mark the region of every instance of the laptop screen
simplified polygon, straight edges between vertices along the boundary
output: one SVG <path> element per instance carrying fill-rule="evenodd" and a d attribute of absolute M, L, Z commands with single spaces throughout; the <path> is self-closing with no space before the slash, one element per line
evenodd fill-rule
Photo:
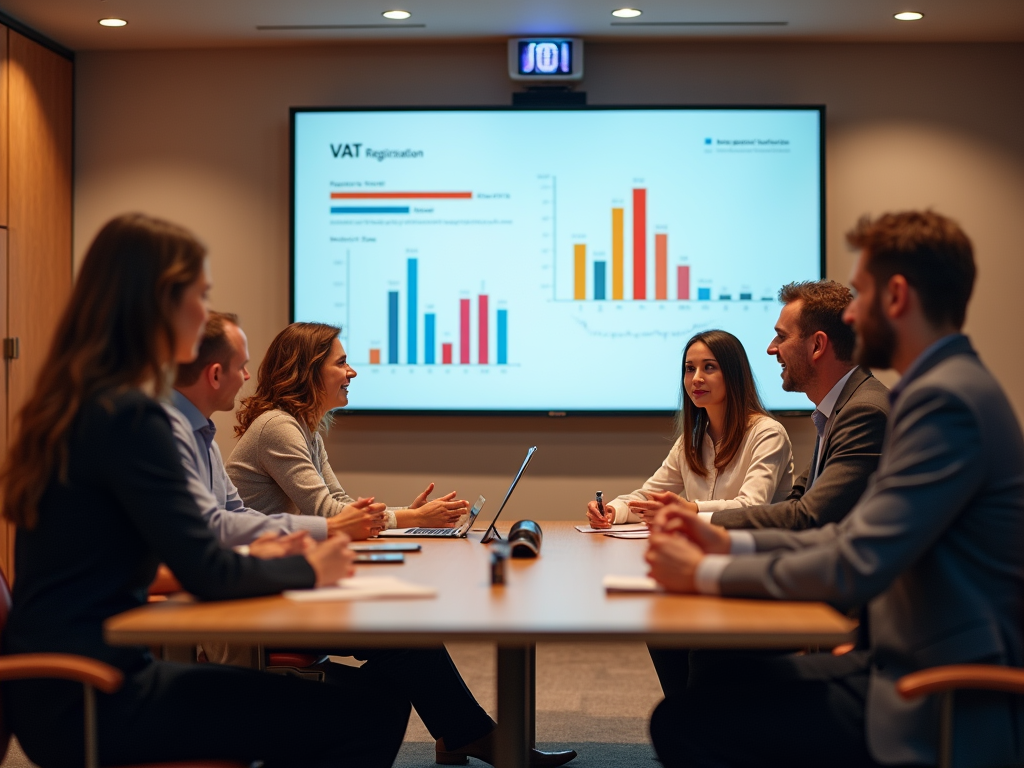
<path fill-rule="evenodd" d="M 496 535 L 495 526 L 497 520 L 512 494 L 525 470 L 529 464 L 533 455 L 537 450 L 537 446 L 533 446 L 528 449 L 526 456 L 521 466 L 504 497 L 502 502 L 482 539 L 482 543 L 489 543 L 492 533 Z"/>
<path fill-rule="evenodd" d="M 470 528 L 475 521 L 486 501 L 485 497 L 480 495 L 475 502 L 466 519 L 463 524 L 459 526 L 458 535 L 460 536 L 465 534 Z"/>

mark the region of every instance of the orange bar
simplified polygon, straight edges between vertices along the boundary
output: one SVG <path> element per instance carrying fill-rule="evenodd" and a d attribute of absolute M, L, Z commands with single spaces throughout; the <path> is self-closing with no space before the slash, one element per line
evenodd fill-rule
<path fill-rule="evenodd" d="M 620 300 L 624 298 L 623 276 L 624 264 L 624 208 L 612 208 L 612 300 Z"/>
<path fill-rule="evenodd" d="M 369 363 L 372 365 L 380 365 L 380 348 L 371 348 L 369 351 Z"/>
<path fill-rule="evenodd" d="M 332 192 L 330 195 L 331 199 L 472 199 L 473 192 Z"/>
<path fill-rule="evenodd" d="M 656 273 L 655 300 L 667 300 L 667 234 L 655 234 Z"/>
<path fill-rule="evenodd" d="M 575 268 L 574 297 L 575 300 L 586 300 L 586 244 L 574 244 L 574 251 Z"/>

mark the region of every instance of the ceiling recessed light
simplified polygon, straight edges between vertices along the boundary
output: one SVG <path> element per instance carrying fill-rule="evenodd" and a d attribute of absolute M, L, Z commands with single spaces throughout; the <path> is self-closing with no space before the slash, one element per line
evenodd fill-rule
<path fill-rule="evenodd" d="M 919 12 L 901 12 L 894 15 L 895 19 L 903 21 L 919 20 L 923 18 L 923 14 Z"/>
<path fill-rule="evenodd" d="M 390 10 L 383 12 L 382 16 L 388 19 L 395 20 L 404 20 L 411 17 L 411 13 L 404 10 Z"/>
<path fill-rule="evenodd" d="M 101 26 L 110 27 L 123 27 L 127 25 L 127 21 L 122 19 L 114 18 L 105 18 L 98 21 Z"/>
<path fill-rule="evenodd" d="M 632 8 L 622 8 L 612 11 L 612 15 L 619 18 L 634 18 L 641 15 L 642 11 Z"/>

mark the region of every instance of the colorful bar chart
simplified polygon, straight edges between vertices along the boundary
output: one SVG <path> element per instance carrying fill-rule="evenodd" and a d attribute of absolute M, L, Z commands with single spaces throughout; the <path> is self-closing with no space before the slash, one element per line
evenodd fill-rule
<path fill-rule="evenodd" d="M 690 266 L 681 265 L 677 267 L 677 300 L 690 300 Z"/>
<path fill-rule="evenodd" d="M 646 234 L 646 189 L 636 187 L 633 191 L 633 299 L 638 300 L 646 299 L 646 255 L 647 251 Z"/>
<path fill-rule="evenodd" d="M 389 364 L 398 364 L 399 358 L 398 350 L 399 338 L 398 322 L 399 306 L 399 295 L 398 291 L 390 291 L 388 297 L 388 337 L 389 341 L 388 350 L 388 354 Z"/>
<path fill-rule="evenodd" d="M 586 245 L 578 243 L 574 245 L 574 300 L 586 300 Z"/>

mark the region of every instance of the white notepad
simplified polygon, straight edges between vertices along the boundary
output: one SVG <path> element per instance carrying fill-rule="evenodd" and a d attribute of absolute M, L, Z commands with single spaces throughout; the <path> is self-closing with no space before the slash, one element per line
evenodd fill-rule
<path fill-rule="evenodd" d="M 642 522 L 627 524 L 615 525 L 611 528 L 593 528 L 589 525 L 576 525 L 575 529 L 583 533 L 599 533 L 603 534 L 632 532 L 649 531 L 647 524 Z"/>
<path fill-rule="evenodd" d="M 658 592 L 664 592 L 663 588 L 653 579 L 649 577 L 637 576 L 606 575 L 603 580 L 603 585 L 607 592 L 641 592 L 645 593 Z"/>
<path fill-rule="evenodd" d="M 625 532 L 611 531 L 605 531 L 605 535 L 612 538 L 629 539 L 646 539 L 650 537 L 650 530 L 645 530 L 643 531 L 629 531 Z"/>
<path fill-rule="evenodd" d="M 287 590 L 282 593 L 287 599 L 303 602 L 332 601 L 408 598 L 431 598 L 437 595 L 436 589 L 412 583 L 395 577 L 379 576 L 365 576 L 339 580 L 338 586 L 318 588 L 309 590 Z"/>

